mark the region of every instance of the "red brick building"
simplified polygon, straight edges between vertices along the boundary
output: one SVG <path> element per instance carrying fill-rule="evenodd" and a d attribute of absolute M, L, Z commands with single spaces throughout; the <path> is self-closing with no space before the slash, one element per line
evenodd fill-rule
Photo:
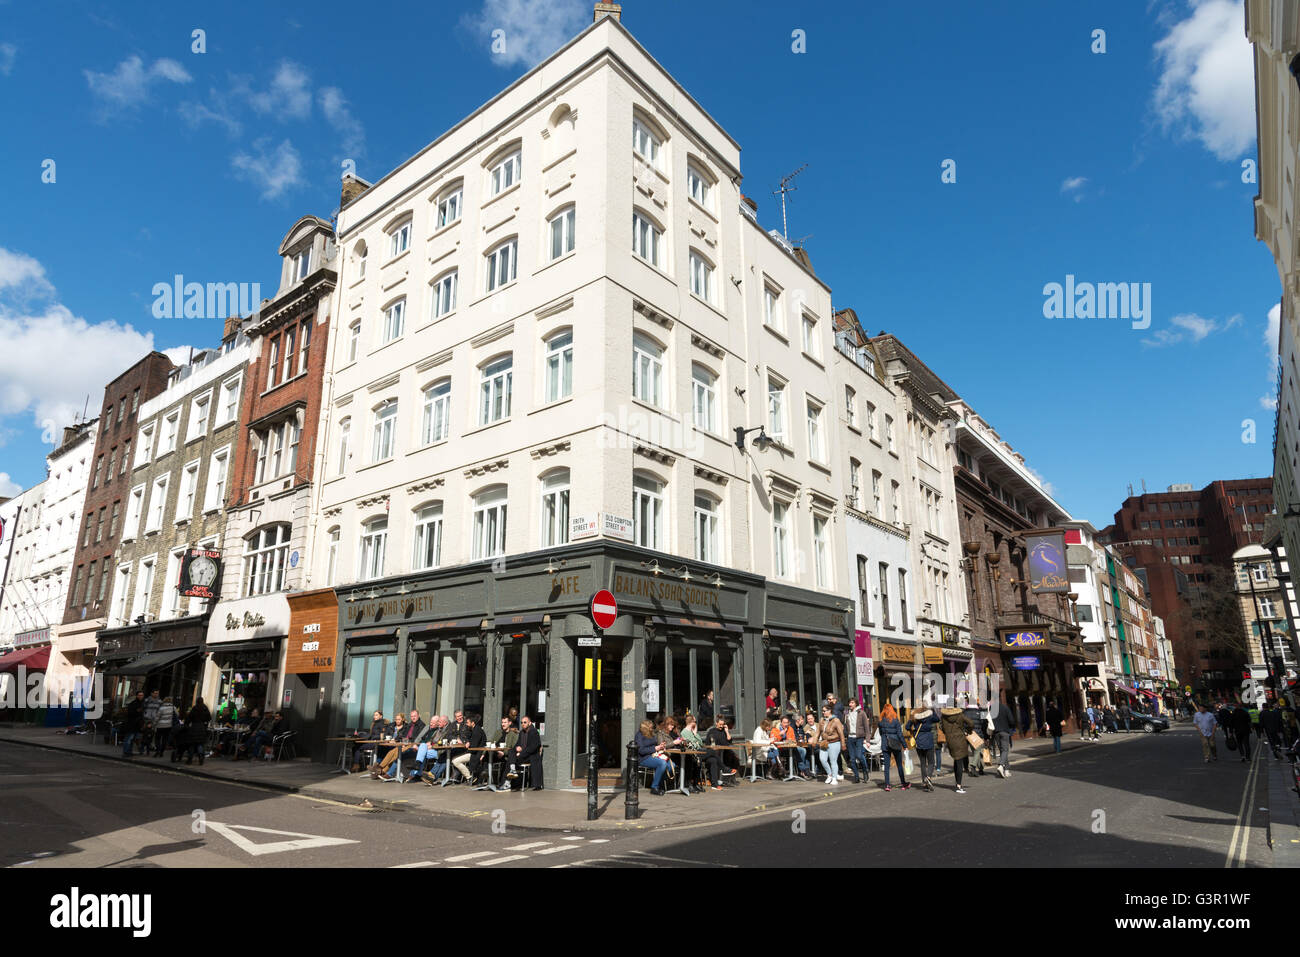
<path fill-rule="evenodd" d="M 1193 603 L 1214 586 L 1213 577 L 1226 572 L 1231 586 L 1232 554 L 1244 545 L 1262 543 L 1266 518 L 1274 511 L 1272 478 L 1217 481 L 1197 491 L 1190 486 L 1171 486 L 1168 492 L 1129 496 L 1115 514 L 1114 523 L 1099 534 L 1099 541 L 1113 545 L 1128 566 L 1144 579 L 1154 613 L 1162 618 L 1173 649 L 1178 683 L 1200 691 L 1214 691 L 1238 688 L 1246 653 L 1194 613 Z"/>
<path fill-rule="evenodd" d="M 98 424 L 99 434 L 84 505 L 83 526 L 79 531 L 71 581 L 81 581 L 81 586 L 70 588 L 58 640 L 62 650 L 95 648 L 96 634 L 105 625 L 113 577 L 114 557 L 121 540 L 133 466 L 133 444 L 137 431 L 137 417 L 140 405 L 164 391 L 175 366 L 164 354 L 155 351 L 148 354 L 106 386 Z"/>

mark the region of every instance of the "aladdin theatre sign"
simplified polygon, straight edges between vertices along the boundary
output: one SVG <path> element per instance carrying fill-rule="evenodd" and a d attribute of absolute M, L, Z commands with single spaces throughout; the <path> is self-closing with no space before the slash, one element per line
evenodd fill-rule
<path fill-rule="evenodd" d="M 1030 590 L 1032 594 L 1067 593 L 1071 590 L 1066 567 L 1064 533 L 1060 531 L 1045 531 L 1024 535 L 1028 557 L 1028 569 Z"/>
<path fill-rule="evenodd" d="M 1003 637 L 1003 646 L 1008 649 L 1029 649 L 1047 647 L 1046 631 L 1025 631 L 1023 632 L 1006 632 Z"/>

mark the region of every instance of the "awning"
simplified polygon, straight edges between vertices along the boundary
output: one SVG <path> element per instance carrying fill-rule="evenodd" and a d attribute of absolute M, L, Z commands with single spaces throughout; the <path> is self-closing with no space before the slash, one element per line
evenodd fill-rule
<path fill-rule="evenodd" d="M 1158 695 L 1152 692 L 1145 689 L 1138 689 L 1138 693 L 1148 698 L 1152 699 L 1156 699 Z"/>
<path fill-rule="evenodd" d="M 123 665 L 106 670 L 106 674 L 125 676 L 134 676 L 145 675 L 169 666 L 198 653 L 199 648 L 188 648 L 186 649 L 146 653 Z"/>
<path fill-rule="evenodd" d="M 1132 698 L 1137 698 L 1133 691 L 1121 683 L 1113 679 L 1110 679 L 1110 685 L 1126 694 Z"/>
<path fill-rule="evenodd" d="M 46 645 L 44 646 L 24 649 L 11 653 L 0 658 L 0 673 L 15 672 L 20 665 L 25 667 L 29 671 L 44 671 L 47 667 L 52 646 Z"/>

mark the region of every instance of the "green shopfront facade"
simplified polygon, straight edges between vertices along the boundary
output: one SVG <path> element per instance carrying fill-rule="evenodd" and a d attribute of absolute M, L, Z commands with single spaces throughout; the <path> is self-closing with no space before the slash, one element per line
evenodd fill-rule
<path fill-rule="evenodd" d="M 838 690 L 843 700 L 853 677 L 853 651 L 844 599 L 790 587 L 741 571 L 690 563 L 686 579 L 680 558 L 601 540 L 507 559 L 505 566 L 482 563 L 339 588 L 339 701 L 330 735 L 368 726 L 373 709 L 390 718 L 397 711 L 419 710 L 422 718 L 461 710 L 481 713 L 490 731 L 511 708 L 531 717 L 542 732 L 545 784 L 558 788 L 585 774 L 588 751 L 594 743 L 601 768 L 622 768 L 626 746 L 641 718 L 695 712 L 707 691 L 714 691 L 713 709 L 732 722 L 738 735 L 747 738 L 763 715 L 770 670 L 801 676 L 810 697 Z M 579 641 L 595 637 L 587 607 L 592 595 L 603 587 L 614 592 L 620 615 L 595 648 Z M 595 697 L 597 733 L 589 742 L 588 701 L 582 682 L 588 659 L 592 659 L 600 681 Z"/>

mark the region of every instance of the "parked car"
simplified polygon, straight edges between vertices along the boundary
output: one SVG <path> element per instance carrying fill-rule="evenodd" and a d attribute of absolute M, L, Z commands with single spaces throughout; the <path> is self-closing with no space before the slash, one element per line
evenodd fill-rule
<path fill-rule="evenodd" d="M 1166 730 L 1171 726 L 1168 717 L 1164 715 L 1154 716 L 1136 712 L 1132 712 L 1131 721 L 1140 727 L 1142 731 L 1152 733 Z"/>

